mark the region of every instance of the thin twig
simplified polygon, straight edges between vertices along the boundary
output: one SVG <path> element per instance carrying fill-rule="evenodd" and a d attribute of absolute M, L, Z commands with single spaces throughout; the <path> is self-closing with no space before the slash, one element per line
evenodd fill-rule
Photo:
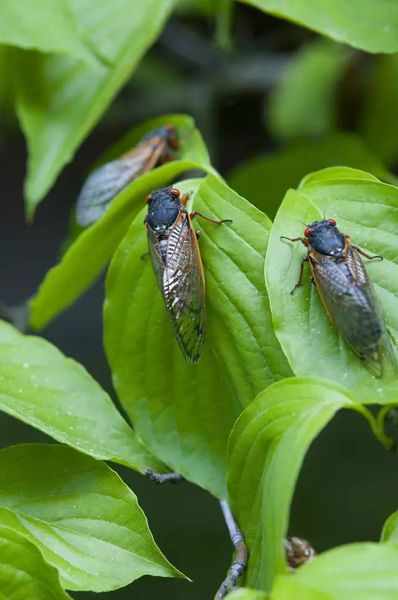
<path fill-rule="evenodd" d="M 214 599 L 218 600 L 225 597 L 236 585 L 238 580 L 246 569 L 248 560 L 249 553 L 244 538 L 232 513 L 230 506 L 227 501 L 221 499 L 220 504 L 226 524 L 229 532 L 230 538 L 235 549 L 235 557 L 229 570 L 226 577 L 219 588 Z"/>
<path fill-rule="evenodd" d="M 186 480 L 184 478 L 181 474 L 175 472 L 167 473 L 160 473 L 156 472 L 149 468 L 145 472 L 146 476 L 152 481 L 158 484 L 169 483 L 178 483 Z"/>

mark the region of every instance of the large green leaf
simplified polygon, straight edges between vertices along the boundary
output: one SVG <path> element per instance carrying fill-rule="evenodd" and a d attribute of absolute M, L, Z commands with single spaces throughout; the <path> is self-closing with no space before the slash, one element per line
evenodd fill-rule
<path fill-rule="evenodd" d="M 39 547 L 45 559 L 59 570 L 63 585 L 69 589 L 103 591 L 119 588 L 146 574 L 158 576 L 183 576 L 165 558 L 155 543 L 148 527 L 146 518 L 138 503 L 135 495 L 105 463 L 94 460 L 64 446 L 43 444 L 27 444 L 7 448 L 0 451 L 0 474 L 2 485 L 0 491 L 0 522 L 26 536 Z"/>
<path fill-rule="evenodd" d="M 277 579 L 276 584 L 271 596 L 273 600 L 291 600 L 295 598 L 302 600 L 346 600 L 350 599 L 367 600 L 395 600 L 398 596 L 398 544 L 357 543 L 333 549 L 318 556 L 312 562 L 302 566 L 294 576 L 282 576 Z"/>
<path fill-rule="evenodd" d="M 236 422 L 230 438 L 229 455 L 228 488 L 233 511 L 244 534 L 250 551 L 247 579 L 248 586 L 270 591 L 276 574 L 285 572 L 284 540 L 288 529 L 289 511 L 295 485 L 306 451 L 313 440 L 341 407 L 355 408 L 353 401 L 345 394 L 343 389 L 332 383 L 310 378 L 289 378 L 270 387 L 259 395 L 245 410 Z"/>
<path fill-rule="evenodd" d="M 283 73 L 272 93 L 266 106 L 266 120 L 269 128 L 275 137 L 282 139 L 290 139 L 305 136 L 318 136 L 326 133 L 333 129 L 337 122 L 336 103 L 336 97 L 338 85 L 352 53 L 348 48 L 325 40 L 317 41 L 301 47 Z"/>
<path fill-rule="evenodd" d="M 383 379 L 376 379 L 368 373 L 340 337 L 328 318 L 322 305 L 316 288 L 310 284 L 309 274 L 306 269 L 302 288 L 297 289 L 294 294 L 290 294 L 298 278 L 301 260 L 306 252 L 304 246 L 280 240 L 281 235 L 292 237 L 302 235 L 304 226 L 299 223 L 310 223 L 321 218 L 325 214 L 336 219 L 341 231 L 351 236 L 352 242 L 373 254 L 384 255 L 384 261 L 365 261 L 367 269 L 381 304 L 386 323 L 394 339 L 398 337 L 398 188 L 382 183 L 374 177 L 361 171 L 345 168 L 330 168 L 307 177 L 297 191 L 289 190 L 274 221 L 266 263 L 266 276 L 275 330 L 293 370 L 298 375 L 314 375 L 336 381 L 355 393 L 362 402 L 385 403 L 396 402 L 398 395 L 398 380 L 388 367 L 388 360 Z"/>
<path fill-rule="evenodd" d="M 371 72 L 372 76 L 370 83 L 364 89 L 365 97 L 360 127 L 362 135 L 373 151 L 387 164 L 395 164 L 398 157 L 398 127 L 395 113 L 398 100 L 398 55 L 378 56 Z"/>
<path fill-rule="evenodd" d="M 296 187 L 304 176 L 313 171 L 327 167 L 342 165 L 363 169 L 372 173 L 379 178 L 387 180 L 391 178 L 377 157 L 373 155 L 360 139 L 354 135 L 345 133 L 336 133 L 319 140 L 310 140 L 294 142 L 279 152 L 256 157 L 240 165 L 231 172 L 228 181 L 232 188 L 245 197 L 273 219 L 287 190 Z"/>
<path fill-rule="evenodd" d="M 58 349 L 43 339 L 31 336 L 24 336 L 8 323 L 0 320 L 0 409 L 42 431 L 56 439 L 98 459 L 112 460 L 143 472 L 146 467 L 161 468 L 161 464 L 150 455 L 116 409 L 108 395 L 77 362 L 65 357 Z"/>
<path fill-rule="evenodd" d="M 307 0 L 240 0 L 243 2 L 254 6 L 264 11 L 289 20 L 336 40 L 372 53 L 383 52 L 391 53 L 398 51 L 398 6 L 394 0 L 349 0 L 319 0 L 315 3 Z"/>
<path fill-rule="evenodd" d="M 205 179 L 183 182 L 177 187 L 193 192 L 192 203 L 194 209 L 218 218 L 232 218 L 233 224 L 218 227 L 205 221 L 198 223 L 202 232 L 199 243 L 203 259 L 207 289 L 208 332 L 203 355 L 198 366 L 185 363 L 175 339 L 149 261 L 142 258 L 147 251 L 146 232 L 143 224 L 144 212 L 138 215 L 115 255 L 108 274 L 105 310 L 105 346 L 117 392 L 138 433 L 152 451 L 173 468 L 221 498 L 225 495 L 226 444 L 231 427 L 241 408 L 252 400 L 259 391 L 274 381 L 290 373 L 273 332 L 262 271 L 270 223 L 267 217 L 245 201 L 214 176 L 209 176 Z"/>
<path fill-rule="evenodd" d="M 104 156 L 102 160 L 110 160 L 133 145 L 147 132 L 165 123 L 172 123 L 177 127 L 181 137 L 181 147 L 177 160 L 161 166 L 135 180 L 116 196 L 101 219 L 81 233 L 77 239 L 71 244 L 57 265 L 48 272 L 30 306 L 31 312 L 30 319 L 32 327 L 39 329 L 43 327 L 82 294 L 99 275 L 110 260 L 119 243 L 127 231 L 132 221 L 144 204 L 146 194 L 156 188 L 169 183 L 180 174 L 190 169 L 212 170 L 207 152 L 199 133 L 195 128 L 192 118 L 183 116 L 174 115 L 151 120 L 130 132 Z"/>
<path fill-rule="evenodd" d="M 42 555 L 36 546 L 18 532 L 11 530 L 2 524 L 0 514 L 0 600 L 70 600 L 70 596 L 61 588 L 57 571 L 51 566 L 45 562 Z"/>
<path fill-rule="evenodd" d="M 26 49 L 34 49 L 42 52 L 67 54 L 95 65 L 97 62 L 90 47 L 91 44 L 86 41 L 68 0 L 17 0 L 2 0 L 1 5 L 0 34 L 0 44 L 16 46 Z"/>
<path fill-rule="evenodd" d="M 99 48 L 111 64 L 110 68 L 103 66 L 93 67 L 71 57 L 39 55 L 32 53 L 21 53 L 18 58 L 16 68 L 17 109 L 21 124 L 28 141 L 29 153 L 28 176 L 26 187 L 27 213 L 31 217 L 38 203 L 50 188 L 63 166 L 71 160 L 77 147 L 94 126 L 119 90 L 129 77 L 144 53 L 153 42 L 167 19 L 173 4 L 173 0 L 148 0 L 136 3 L 132 9 L 130 0 L 97 0 L 94 11 L 92 0 L 71 0 L 71 6 L 81 27 L 85 29 L 94 47 Z"/>

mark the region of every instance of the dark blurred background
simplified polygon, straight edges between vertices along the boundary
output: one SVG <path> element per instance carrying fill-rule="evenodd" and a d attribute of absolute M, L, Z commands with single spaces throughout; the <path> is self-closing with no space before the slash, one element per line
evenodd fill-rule
<path fill-rule="evenodd" d="M 220 31 L 216 40 L 214 21 L 205 15 L 183 14 L 171 21 L 156 44 L 100 123 L 79 150 L 72 164 L 66 168 L 50 195 L 39 208 L 33 224 L 28 226 L 24 218 L 22 190 L 26 159 L 25 144 L 13 118 L 4 107 L 0 122 L 0 145 L 2 177 L 2 224 L 0 240 L 1 298 L 9 304 L 17 303 L 33 294 L 48 268 L 56 262 L 61 242 L 66 236 L 70 212 L 86 172 L 99 154 L 141 120 L 164 113 L 185 112 L 194 116 L 208 146 L 216 168 L 225 176 L 238 164 L 259 154 L 278 152 L 282 144 L 265 125 L 268 98 L 281 74 L 303 44 L 313 43 L 317 36 L 304 29 L 243 6 L 237 6 L 234 18 L 231 50 Z M 398 507 L 398 457 L 381 449 L 362 417 L 347 411 L 338 415 L 315 442 L 308 455 L 298 483 L 291 519 L 291 533 L 308 538 L 318 551 L 346 542 L 378 539 L 384 519 Z M 203 491 L 187 483 L 160 487 L 123 468 L 116 468 L 137 494 L 158 544 L 172 562 L 193 579 L 193 583 L 145 577 L 122 590 L 104 594 L 104 598 L 141 600 L 158 597 L 174 600 L 212 598 L 230 563 L 231 548 L 217 501 Z M 84 364 L 91 374 L 112 394 L 109 370 L 104 357 L 101 335 L 101 312 L 103 297 L 103 280 L 44 331 L 44 335 L 66 353 Z M 352 58 L 330 101 L 339 113 L 335 128 L 357 129 L 361 95 L 368 85 L 367 74 L 374 69 L 372 59 L 353 51 Z M 41 440 L 44 436 L 7 416 L 1 415 L 2 445 Z M 74 594 L 75 598 L 94 599 L 96 594 Z"/>

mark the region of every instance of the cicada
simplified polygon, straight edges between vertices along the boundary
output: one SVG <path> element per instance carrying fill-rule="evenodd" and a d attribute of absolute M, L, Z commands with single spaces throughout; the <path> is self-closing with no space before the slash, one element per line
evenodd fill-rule
<path fill-rule="evenodd" d="M 292 292 L 301 285 L 303 275 L 304 263 L 309 262 L 313 281 L 318 291 L 327 314 L 339 332 L 366 369 L 374 376 L 380 378 L 383 374 L 383 351 L 386 350 L 395 368 L 396 361 L 373 288 L 360 255 L 372 260 L 382 260 L 382 256 L 371 256 L 352 243 L 349 236 L 340 232 L 334 219 L 325 219 L 320 221 L 316 221 L 306 227 L 304 237 L 292 238 L 281 237 L 293 242 L 300 241 L 307 247 L 307 254 L 301 265 L 299 280 Z"/>
<path fill-rule="evenodd" d="M 229 219 L 219 220 L 206 216 L 197 211 L 189 213 L 186 208 L 188 194 L 181 195 L 179 190 L 173 187 L 167 187 L 152 192 L 147 196 L 148 212 L 145 218 L 149 251 L 154 272 L 177 340 L 184 356 L 188 362 L 195 363 L 199 361 L 204 340 L 206 327 L 205 284 L 204 272 L 198 242 L 199 232 L 195 231 L 192 224 L 193 218 L 197 216 L 216 224 L 229 223 Z"/>
<path fill-rule="evenodd" d="M 179 139 L 175 127 L 171 125 L 166 125 L 149 133 L 133 148 L 118 158 L 101 166 L 93 171 L 86 180 L 79 194 L 76 207 L 76 219 L 79 225 L 85 227 L 97 221 L 105 211 L 110 202 L 128 183 L 157 166 L 175 158 L 174 152 L 179 146 Z"/>
<path fill-rule="evenodd" d="M 309 542 L 305 539 L 293 536 L 288 536 L 285 540 L 284 544 L 285 548 L 285 555 L 288 566 L 291 571 L 294 572 L 302 565 L 313 560 L 316 555 L 315 551 Z"/>

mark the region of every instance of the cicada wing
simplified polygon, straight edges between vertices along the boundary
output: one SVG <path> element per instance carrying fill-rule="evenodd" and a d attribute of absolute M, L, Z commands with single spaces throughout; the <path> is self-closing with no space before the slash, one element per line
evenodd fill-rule
<path fill-rule="evenodd" d="M 367 370 L 376 377 L 381 377 L 383 373 L 383 364 L 382 360 L 383 340 L 387 335 L 372 285 L 368 277 L 362 261 L 357 251 L 348 245 L 345 259 L 340 261 L 315 253 L 310 254 L 310 261 L 312 273 L 326 311 L 340 333 Z"/>
<path fill-rule="evenodd" d="M 205 307 L 205 289 L 203 268 L 195 233 L 192 227 L 188 215 L 182 211 L 167 238 L 159 242 L 154 234 L 148 228 L 148 239 L 152 263 L 163 298 L 178 342 L 185 357 L 189 362 L 194 363 L 199 361 L 205 335 L 206 322 Z"/>
<path fill-rule="evenodd" d="M 79 194 L 76 206 L 76 219 L 79 225 L 85 227 L 97 221 L 105 211 L 111 200 L 131 181 L 154 167 L 158 161 L 164 149 L 165 142 L 160 137 L 158 141 L 150 140 L 141 143 L 135 148 L 118 159 L 107 163 L 93 171 L 86 180 Z"/>

